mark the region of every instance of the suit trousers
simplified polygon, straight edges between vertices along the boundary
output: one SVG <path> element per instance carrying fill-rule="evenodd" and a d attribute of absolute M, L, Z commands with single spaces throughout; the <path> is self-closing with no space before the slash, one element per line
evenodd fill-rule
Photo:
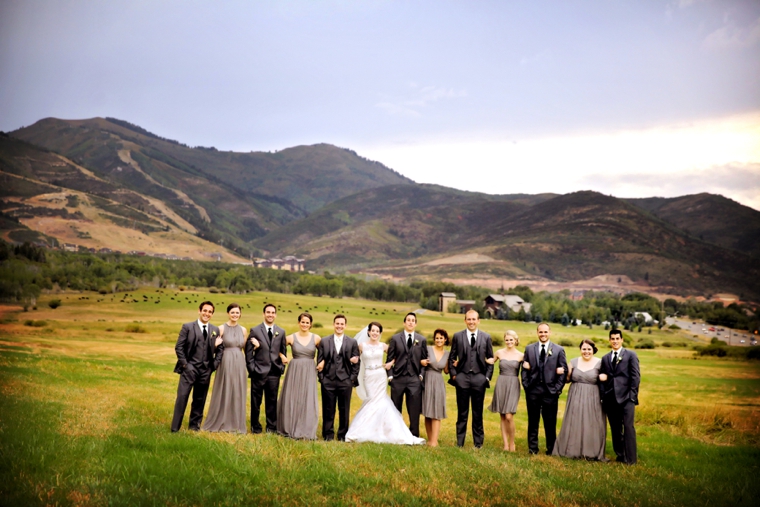
<path fill-rule="evenodd" d="M 528 432 L 527 432 L 529 452 L 536 455 L 539 451 L 539 446 L 538 437 L 540 420 L 543 418 L 543 422 L 546 441 L 546 454 L 551 454 L 553 450 L 556 440 L 556 428 L 558 408 L 558 396 L 553 395 L 542 388 L 540 393 L 531 395 L 526 392 L 526 402 L 528 418 Z"/>
<path fill-rule="evenodd" d="M 337 405 L 339 416 L 339 423 L 337 437 L 338 441 L 345 441 L 345 437 L 349 426 L 350 404 L 353 388 L 350 380 L 341 381 L 339 380 L 332 381 L 325 378 L 322 382 L 321 387 L 322 409 L 322 417 L 323 421 L 322 436 L 325 441 L 330 441 L 335 438 L 334 425 L 336 406 Z"/>
<path fill-rule="evenodd" d="M 189 398 L 192 390 L 192 399 L 189 423 L 189 429 L 194 430 L 200 430 L 205 404 L 210 384 L 211 370 L 206 368 L 201 368 L 190 370 L 186 368 L 180 375 L 172 422 L 171 427 L 171 431 L 176 432 L 181 428 L 182 422 Z"/>
<path fill-rule="evenodd" d="M 456 386 L 457 414 L 456 430 L 457 438 L 457 445 L 463 448 L 465 440 L 467 424 L 469 417 L 470 405 L 472 409 L 472 425 L 473 443 L 476 448 L 482 447 L 484 440 L 483 415 L 483 410 L 487 380 L 484 374 L 459 373 L 455 381 Z"/>
<path fill-rule="evenodd" d="M 611 432 L 613 447 L 617 460 L 629 464 L 635 464 L 637 461 L 637 449 L 636 436 L 634 424 L 635 404 L 629 400 L 621 404 L 618 403 L 613 392 L 605 395 L 603 406 L 608 418 Z"/>
<path fill-rule="evenodd" d="M 267 376 L 257 377 L 251 377 L 251 431 L 255 434 L 262 433 L 262 427 L 259 420 L 262 398 L 264 396 L 266 417 L 266 430 L 269 432 L 276 432 L 277 422 L 277 400 L 280 382 L 280 375 L 275 375 L 271 374 Z"/>
<path fill-rule="evenodd" d="M 391 389 L 391 399 L 398 411 L 402 413 L 402 405 L 404 396 L 406 395 L 406 405 L 410 423 L 409 430 L 415 437 L 419 437 L 419 423 L 422 406 L 422 383 L 418 376 L 413 376 L 405 375 L 403 376 L 394 376 L 390 383 Z"/>

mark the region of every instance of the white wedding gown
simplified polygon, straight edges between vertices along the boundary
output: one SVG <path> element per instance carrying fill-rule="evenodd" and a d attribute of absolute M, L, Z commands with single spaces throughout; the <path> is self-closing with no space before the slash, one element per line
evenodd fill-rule
<path fill-rule="evenodd" d="M 386 391 L 387 376 L 383 361 L 384 352 L 382 342 L 376 345 L 366 342 L 363 346 L 361 358 L 364 368 L 363 378 L 359 379 L 366 393 L 366 397 L 351 424 L 345 438 L 346 442 L 367 442 L 412 445 L 425 443 L 425 439 L 414 437 L 411 433 L 401 415 L 393 404 Z"/>

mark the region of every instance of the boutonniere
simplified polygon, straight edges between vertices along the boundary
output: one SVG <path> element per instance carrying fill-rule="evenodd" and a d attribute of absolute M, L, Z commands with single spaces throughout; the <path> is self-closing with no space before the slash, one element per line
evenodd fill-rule
<path fill-rule="evenodd" d="M 553 349 L 550 347 L 548 351 L 548 356 L 552 356 L 553 352 Z"/>
<path fill-rule="evenodd" d="M 275 337 L 279 335 L 279 332 L 275 331 L 274 335 Z"/>
<path fill-rule="evenodd" d="M 211 337 L 213 338 L 214 337 L 218 334 L 217 333 L 216 331 L 212 331 Z"/>
<path fill-rule="evenodd" d="M 618 355 L 615 363 L 616 365 L 619 364 L 622 359 L 623 354 L 621 350 L 621 353 L 619 354 Z"/>
<path fill-rule="evenodd" d="M 414 345 L 418 345 L 419 341 L 415 339 L 414 341 Z"/>

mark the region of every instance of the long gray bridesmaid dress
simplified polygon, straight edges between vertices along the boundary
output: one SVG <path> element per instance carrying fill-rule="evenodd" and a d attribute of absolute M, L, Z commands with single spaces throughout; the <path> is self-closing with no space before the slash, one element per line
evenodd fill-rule
<path fill-rule="evenodd" d="M 573 358 L 571 364 L 573 369 L 570 380 L 572 383 L 569 390 L 562 426 L 552 454 L 565 457 L 605 460 L 606 426 L 605 416 L 602 408 L 599 389 L 597 384 L 601 365 L 601 361 L 591 370 L 584 372 L 577 368 L 578 358 Z"/>
<path fill-rule="evenodd" d="M 203 426 L 203 430 L 215 432 L 231 432 L 246 433 L 247 372 L 243 350 L 245 343 L 245 336 L 240 326 L 229 326 L 225 325 L 223 339 L 225 349 L 220 365 L 216 372 L 209 409 Z"/>
<path fill-rule="evenodd" d="M 428 346 L 428 357 L 430 363 L 425 369 L 425 385 L 423 393 L 422 408 L 422 413 L 424 417 L 432 419 L 444 419 L 447 417 L 446 412 L 446 388 L 442 373 L 448 363 L 449 351 L 444 351 L 440 361 L 436 361 L 433 347 Z"/>
<path fill-rule="evenodd" d="M 316 440 L 318 421 L 317 377 L 315 360 L 316 348 L 314 333 L 309 342 L 306 346 L 300 344 L 295 334 L 291 348 L 293 357 L 288 366 L 281 390 L 277 408 L 277 432 L 282 435 L 296 439 Z"/>
<path fill-rule="evenodd" d="M 515 414 L 520 396 L 520 381 L 518 375 L 521 361 L 514 360 L 500 359 L 499 364 L 499 374 L 494 391 L 492 402 L 488 409 L 492 412 L 503 414 Z"/>

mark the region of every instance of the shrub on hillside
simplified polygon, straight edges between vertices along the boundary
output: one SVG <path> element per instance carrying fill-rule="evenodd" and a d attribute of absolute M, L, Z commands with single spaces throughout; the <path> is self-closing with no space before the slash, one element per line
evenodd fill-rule
<path fill-rule="evenodd" d="M 62 303 L 60 299 L 52 299 L 48 304 L 48 305 L 51 309 L 55 309 L 61 306 Z"/>
<path fill-rule="evenodd" d="M 679 325 L 673 324 L 669 326 L 669 329 L 675 330 L 679 330 L 682 329 L 678 326 Z"/>
<path fill-rule="evenodd" d="M 648 339 L 643 339 L 638 343 L 636 344 L 635 348 L 638 349 L 653 349 L 655 348 L 655 344 L 652 340 Z"/>
<path fill-rule="evenodd" d="M 566 338 L 565 338 L 558 340 L 558 344 L 563 347 L 573 347 L 575 344 L 570 340 Z"/>
<path fill-rule="evenodd" d="M 25 326 L 36 327 L 43 327 L 47 325 L 47 322 L 44 320 L 25 320 L 24 323 Z"/>
<path fill-rule="evenodd" d="M 137 324 L 130 324 L 125 327 L 125 332 L 130 333 L 147 333 L 147 329 L 146 329 L 141 326 Z"/>

